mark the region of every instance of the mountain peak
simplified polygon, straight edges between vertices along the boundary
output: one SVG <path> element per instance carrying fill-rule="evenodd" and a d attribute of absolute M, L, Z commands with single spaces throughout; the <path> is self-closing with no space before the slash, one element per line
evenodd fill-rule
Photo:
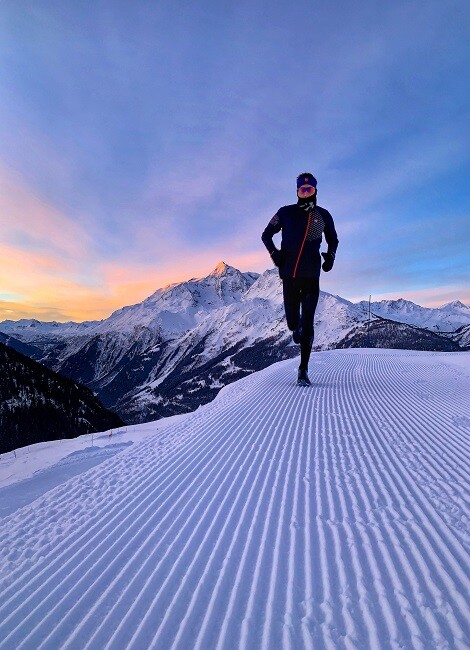
<path fill-rule="evenodd" d="M 232 267 L 224 262 L 225 261 L 220 261 L 215 268 L 210 274 L 212 276 L 221 276 L 225 275 L 230 272 L 235 271 L 237 270 Z"/>
<path fill-rule="evenodd" d="M 445 304 L 440 308 L 443 309 L 447 308 L 454 309 L 468 309 L 468 307 L 459 300 L 455 300 L 453 301 Z"/>

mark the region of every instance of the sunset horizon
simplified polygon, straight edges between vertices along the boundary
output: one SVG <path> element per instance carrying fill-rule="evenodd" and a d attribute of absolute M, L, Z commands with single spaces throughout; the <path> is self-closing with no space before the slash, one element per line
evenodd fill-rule
<path fill-rule="evenodd" d="M 128 294 L 124 293 L 123 286 L 118 296 L 125 297 L 124 302 L 118 302 L 118 298 L 109 297 L 107 306 L 95 311 L 87 311 L 74 310 L 73 303 L 67 312 L 60 307 L 52 308 L 38 307 L 36 313 L 32 307 L 22 313 L 21 306 L 13 303 L 8 308 L 8 301 L 3 301 L 0 323 L 4 321 L 35 320 L 43 322 L 79 322 L 105 320 L 117 310 L 140 303 L 157 291 L 192 280 L 200 280 L 213 273 L 220 263 L 224 263 L 244 273 L 262 273 L 273 268 L 269 267 L 261 271 L 255 271 L 251 268 L 241 268 L 227 260 L 219 260 L 205 271 L 188 276 L 181 277 L 175 280 L 163 281 L 153 286 L 150 280 L 146 285 L 126 287 Z M 368 294 L 353 296 L 339 296 L 354 304 L 371 297 L 371 301 L 392 300 L 406 300 L 426 308 L 438 308 L 450 303 L 458 301 L 466 306 L 470 305 L 470 299 L 463 298 L 456 292 L 452 294 L 441 295 L 432 289 L 427 292 L 423 291 L 417 299 L 415 292 L 404 291 L 399 295 L 392 292 L 376 295 Z M 104 302 L 104 298 L 97 296 L 96 301 Z M 334 295 L 339 295 L 336 291 L 328 292 Z M 90 296 L 86 300 L 90 305 Z"/>
<path fill-rule="evenodd" d="M 437 306 L 457 300 L 470 305 L 468 237 L 470 152 L 466 74 L 470 60 L 465 26 L 470 15 L 469 3 L 401 2 L 379 7 L 370 0 L 358 4 L 317 2 L 303 8 L 302 15 L 285 0 L 275 4 L 243 1 L 236 7 L 221 2 L 185 3 L 183 12 L 165 4 L 119 1 L 90 8 L 47 0 L 39 4 L 5 0 L 0 11 L 0 239 L 0 320 L 28 318 L 65 322 L 104 319 L 116 309 L 139 302 L 164 285 L 206 275 L 221 259 L 242 271 L 262 272 L 273 265 L 259 237 L 280 206 L 296 203 L 296 175 L 307 170 L 318 179 L 318 203 L 333 215 L 340 242 L 333 271 L 321 276 L 321 289 L 349 300 L 405 298 L 423 306 Z"/>

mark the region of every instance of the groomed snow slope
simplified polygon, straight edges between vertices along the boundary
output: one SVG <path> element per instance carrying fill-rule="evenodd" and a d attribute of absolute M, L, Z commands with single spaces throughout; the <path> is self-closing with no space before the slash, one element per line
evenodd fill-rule
<path fill-rule="evenodd" d="M 58 486 L 2 521 L 0 527 L 0 649 L 44 648 L 187 649 L 374 648 L 468 648 L 469 595 L 467 514 L 470 354 L 347 350 L 317 353 L 311 363 L 312 389 L 294 387 L 297 360 L 284 361 L 224 388 L 215 401 L 87 471 Z"/>

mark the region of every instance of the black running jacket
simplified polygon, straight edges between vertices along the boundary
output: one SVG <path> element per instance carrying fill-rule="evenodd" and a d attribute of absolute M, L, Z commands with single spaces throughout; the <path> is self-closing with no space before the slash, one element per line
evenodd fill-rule
<path fill-rule="evenodd" d="M 281 278 L 319 278 L 321 266 L 320 248 L 323 232 L 328 246 L 328 253 L 335 254 L 338 246 L 338 240 L 332 216 L 326 209 L 316 206 L 308 212 L 298 204 L 281 207 L 268 224 L 262 234 L 262 240 L 270 255 L 274 250 L 273 236 L 282 230 L 281 253 L 281 262 L 279 266 L 279 273 Z"/>

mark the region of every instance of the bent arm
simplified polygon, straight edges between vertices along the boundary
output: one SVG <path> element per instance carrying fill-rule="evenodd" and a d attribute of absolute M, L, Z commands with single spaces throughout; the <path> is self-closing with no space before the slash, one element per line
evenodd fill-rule
<path fill-rule="evenodd" d="M 333 219 L 330 213 L 326 210 L 325 221 L 325 227 L 324 229 L 325 239 L 328 245 L 328 254 L 335 256 L 338 246 L 339 242 L 336 231 Z"/>
<path fill-rule="evenodd" d="M 273 236 L 281 230 L 282 226 L 278 213 L 272 218 L 266 227 L 262 234 L 261 238 L 270 255 L 276 250 L 276 248 L 273 242 Z"/>

